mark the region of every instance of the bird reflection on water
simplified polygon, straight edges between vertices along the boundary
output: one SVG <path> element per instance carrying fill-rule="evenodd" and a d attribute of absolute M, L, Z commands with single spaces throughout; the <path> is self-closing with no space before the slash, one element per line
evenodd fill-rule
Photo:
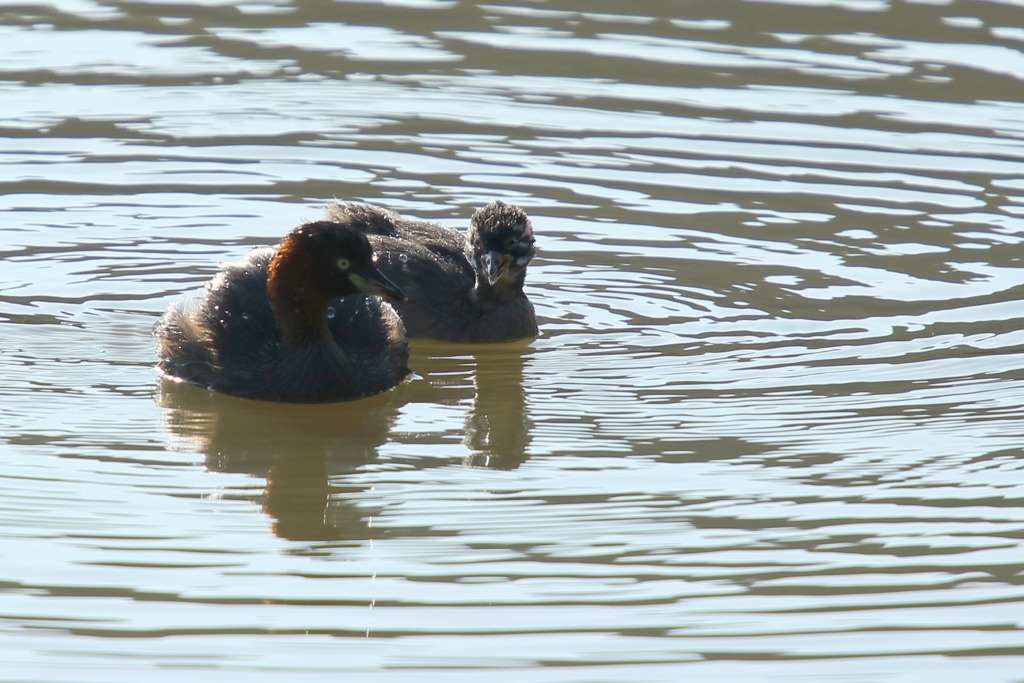
<path fill-rule="evenodd" d="M 208 471 L 243 473 L 268 481 L 260 503 L 274 521 L 274 533 L 283 538 L 306 541 L 367 539 L 366 511 L 346 503 L 344 496 L 356 489 L 333 484 L 334 478 L 351 472 L 372 461 L 392 428 L 399 404 L 386 394 L 351 403 L 294 405 L 246 400 L 203 391 L 197 387 L 164 381 L 159 398 L 164 409 L 163 426 L 172 438 L 172 447 L 202 453 Z"/>
<path fill-rule="evenodd" d="M 463 462 L 468 465 L 503 470 L 515 470 L 528 459 L 532 422 L 528 417 L 526 396 L 523 382 L 524 356 L 529 350 L 525 344 L 476 347 L 474 355 L 475 364 L 473 403 L 465 422 L 465 437 L 463 442 L 469 451 Z"/>
<path fill-rule="evenodd" d="M 448 444 L 457 438 L 467 449 L 463 465 L 505 470 L 516 469 L 528 459 L 532 428 L 522 381 L 524 364 L 531 350 L 526 343 L 465 346 L 417 339 L 412 345 L 413 363 L 424 375 L 388 393 L 357 401 L 335 404 L 277 404 L 247 400 L 208 392 L 191 385 L 162 381 L 158 398 L 163 408 L 162 424 L 173 449 L 202 453 L 208 471 L 242 473 L 266 479 L 266 487 L 258 502 L 273 521 L 273 531 L 278 537 L 298 541 L 359 541 L 381 536 L 382 528 L 369 526 L 375 512 L 367 509 L 362 493 L 371 487 L 352 483 L 349 475 L 376 461 L 388 440 L 403 441 L 396 431 L 402 412 L 416 413 L 416 404 L 440 404 L 468 407 L 464 423 L 446 426 L 437 436 L 437 444 Z M 450 464 L 449 460 L 388 453 L 387 458 L 415 468 Z"/>

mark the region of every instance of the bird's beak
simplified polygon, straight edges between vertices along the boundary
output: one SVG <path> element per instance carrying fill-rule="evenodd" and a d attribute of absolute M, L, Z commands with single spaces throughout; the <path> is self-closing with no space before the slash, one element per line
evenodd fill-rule
<path fill-rule="evenodd" d="M 496 251 L 488 251 L 483 256 L 483 263 L 488 283 L 493 286 L 496 282 L 508 272 L 512 259 L 510 254 L 502 254 Z"/>
<path fill-rule="evenodd" d="M 405 293 L 385 276 L 378 268 L 371 267 L 359 273 L 349 273 L 349 278 L 358 289 L 369 294 L 379 296 L 387 300 L 403 302 L 407 300 Z"/>

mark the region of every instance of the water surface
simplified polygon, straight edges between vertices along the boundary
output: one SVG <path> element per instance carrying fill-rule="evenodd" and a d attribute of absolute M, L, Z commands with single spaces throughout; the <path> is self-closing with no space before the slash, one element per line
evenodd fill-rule
<path fill-rule="evenodd" d="M 1024 106 L 1018 101 L 1024 36 L 1013 4 L 850 2 L 618 3 L 575 0 L 484 5 L 460 1 L 113 3 L 29 0 L 0 10 L 0 397 L 0 554 L 0 649 L 7 681 L 311 680 L 556 682 L 721 680 L 1024 681 L 1023 583 L 1024 309 Z M 198 290 L 220 263 L 275 240 L 333 198 L 368 201 L 463 229 L 475 207 L 499 197 L 530 212 L 541 252 L 527 280 L 543 333 L 533 342 L 485 346 L 413 342 L 414 380 L 372 400 L 325 406 L 271 406 L 158 383 L 150 327 L 167 303 Z"/>

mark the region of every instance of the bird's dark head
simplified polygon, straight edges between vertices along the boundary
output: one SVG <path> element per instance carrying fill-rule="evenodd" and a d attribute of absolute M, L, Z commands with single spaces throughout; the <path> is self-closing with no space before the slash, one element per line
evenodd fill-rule
<path fill-rule="evenodd" d="M 501 283 L 521 282 L 527 267 L 536 254 L 535 240 L 531 223 L 525 211 L 514 205 L 499 201 L 494 201 L 479 209 L 473 214 L 467 236 L 471 249 L 471 257 L 475 270 L 492 286 Z"/>
<path fill-rule="evenodd" d="M 303 291 L 311 297 L 320 296 L 331 299 L 341 296 L 363 292 L 380 296 L 386 299 L 404 301 L 406 296 L 378 270 L 374 253 L 365 235 L 344 223 L 329 221 L 316 221 L 299 226 L 284 238 L 269 266 L 268 283 L 272 293 L 276 289 L 286 288 Z"/>
<path fill-rule="evenodd" d="M 405 301 L 405 294 L 378 270 L 374 253 L 365 235 L 347 224 L 331 221 L 318 221 L 302 225 L 292 231 L 283 239 L 269 265 L 267 287 L 275 313 L 284 328 L 291 327 L 301 335 L 323 325 L 329 302 L 337 297 L 364 292 L 390 300 Z"/>

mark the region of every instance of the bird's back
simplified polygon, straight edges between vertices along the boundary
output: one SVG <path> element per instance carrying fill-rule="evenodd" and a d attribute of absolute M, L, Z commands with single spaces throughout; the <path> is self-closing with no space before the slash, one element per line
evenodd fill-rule
<path fill-rule="evenodd" d="M 183 300 L 172 305 L 157 323 L 153 331 L 159 341 L 159 370 L 171 377 L 215 390 L 226 391 L 222 386 L 243 383 L 272 355 L 279 336 L 266 287 L 267 268 L 274 249 L 266 248 L 252 251 L 239 262 L 224 265 L 198 298 Z"/>
<path fill-rule="evenodd" d="M 433 222 L 408 219 L 384 208 L 372 205 L 331 203 L 327 210 L 329 219 L 357 226 L 370 238 L 371 244 L 385 246 L 392 250 L 403 249 L 408 253 L 444 262 L 469 266 L 465 254 L 465 237 L 458 231 Z"/>

